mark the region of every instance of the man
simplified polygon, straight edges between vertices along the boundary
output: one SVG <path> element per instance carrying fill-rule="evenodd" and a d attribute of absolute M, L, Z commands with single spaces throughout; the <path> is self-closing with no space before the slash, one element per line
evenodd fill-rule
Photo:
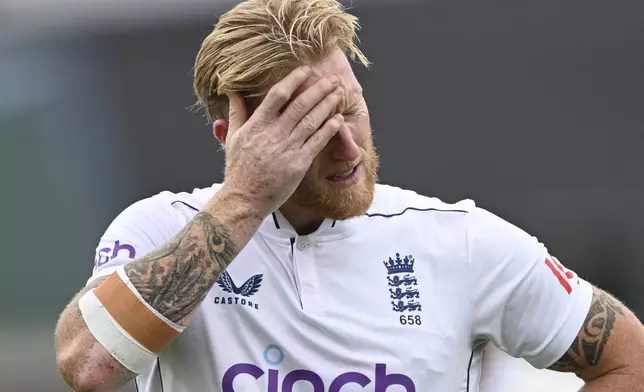
<path fill-rule="evenodd" d="M 357 21 L 334 0 L 248 0 L 224 15 L 204 42 L 195 62 L 195 92 L 213 122 L 213 132 L 226 149 L 225 182 L 188 193 L 165 192 L 131 205 L 113 221 L 98 245 L 94 275 L 61 315 L 56 332 L 58 366 L 65 380 L 78 391 L 114 390 L 136 377 L 138 391 L 315 391 L 478 391 L 483 347 L 489 343 L 540 368 L 576 373 L 586 381 L 583 391 L 644 391 L 644 328 L 634 315 L 614 298 L 570 272 L 533 237 L 466 200 L 452 206 L 407 190 L 376 184 L 378 158 L 373 145 L 368 109 L 346 56 L 369 64 L 356 45 Z"/>

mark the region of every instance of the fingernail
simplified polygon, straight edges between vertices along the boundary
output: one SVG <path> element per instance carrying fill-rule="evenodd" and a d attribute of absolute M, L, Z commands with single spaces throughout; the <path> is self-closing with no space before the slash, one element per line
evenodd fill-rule
<path fill-rule="evenodd" d="M 312 71 L 311 70 L 310 66 L 306 65 L 302 67 L 302 70 L 307 74 L 308 74 Z"/>
<path fill-rule="evenodd" d="M 333 86 L 334 84 L 334 86 L 339 84 L 339 78 L 336 76 L 334 75 L 329 78 L 329 79 L 332 84 Z"/>

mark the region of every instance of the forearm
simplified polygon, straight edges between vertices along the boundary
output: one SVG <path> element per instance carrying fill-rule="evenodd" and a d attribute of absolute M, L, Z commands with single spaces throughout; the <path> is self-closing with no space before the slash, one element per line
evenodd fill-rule
<path fill-rule="evenodd" d="M 261 217 L 253 215 L 253 211 L 236 202 L 234 198 L 223 194 L 214 197 L 208 205 L 191 220 L 182 231 L 162 247 L 124 266 L 126 274 L 143 299 L 152 307 L 171 321 L 181 325 L 187 325 L 192 315 L 215 282 L 253 235 L 261 223 Z M 62 314 L 56 332 L 56 338 L 59 370 L 67 382 L 77 390 L 108 391 L 117 389 L 135 376 L 108 353 L 89 331 L 79 308 L 79 300 L 86 292 L 99 285 L 100 280 L 81 291 Z"/>
<path fill-rule="evenodd" d="M 593 297 L 588 315 L 578 335 L 565 355 L 549 369 L 566 372 L 573 372 L 587 383 L 580 392 L 644 392 L 644 327 L 635 315 L 617 299 L 600 289 L 594 288 Z"/>
<path fill-rule="evenodd" d="M 644 386 L 642 383 L 642 378 L 633 373 L 626 370 L 611 373 L 587 382 L 579 392 L 617 392 L 622 391 L 635 392 L 644 391 Z"/>
<path fill-rule="evenodd" d="M 177 324 L 185 326 L 189 323 L 191 316 L 219 277 L 249 240 L 263 221 L 250 210 L 235 202 L 233 197 L 223 194 L 212 199 L 205 208 L 195 216 L 185 228 L 164 246 L 140 259 L 126 265 L 125 271 L 130 280 L 145 301 L 161 314 Z"/>
<path fill-rule="evenodd" d="M 621 342 L 620 349 L 624 353 L 620 353 L 614 366 L 602 373 L 592 373 L 590 377 L 587 372 L 582 371 L 577 373 L 585 380 L 585 385 L 579 392 L 644 392 L 644 358 L 642 354 L 644 347 L 642 338 Z M 639 327 L 640 332 L 644 334 L 643 328 L 634 314 L 627 309 L 623 308 L 623 315 L 624 319 Z"/>

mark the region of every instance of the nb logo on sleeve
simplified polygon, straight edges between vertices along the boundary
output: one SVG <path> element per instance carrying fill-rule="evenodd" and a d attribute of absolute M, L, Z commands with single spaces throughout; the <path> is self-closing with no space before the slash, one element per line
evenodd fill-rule
<path fill-rule="evenodd" d="M 106 247 L 99 250 L 97 252 L 95 260 L 96 269 L 106 264 L 120 255 L 126 255 L 130 259 L 135 259 L 136 255 L 135 249 L 132 245 L 126 244 L 121 244 L 119 240 L 117 240 L 112 247 Z"/>
<path fill-rule="evenodd" d="M 561 285 L 566 291 L 570 295 L 572 292 L 572 287 L 570 283 L 576 276 L 574 273 L 567 269 L 560 263 L 558 259 L 552 256 L 548 256 L 545 260 L 545 263 L 547 266 L 555 276 Z"/>

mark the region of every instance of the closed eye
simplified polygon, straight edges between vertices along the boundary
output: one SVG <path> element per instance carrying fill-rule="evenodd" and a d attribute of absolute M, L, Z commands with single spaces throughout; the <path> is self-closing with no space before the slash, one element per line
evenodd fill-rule
<path fill-rule="evenodd" d="M 357 99 L 352 100 L 353 102 L 348 105 L 344 110 L 342 114 L 346 117 L 359 117 L 365 114 L 365 106 L 364 99 L 361 94 Z"/>
<path fill-rule="evenodd" d="M 353 107 L 348 109 L 343 112 L 343 116 L 348 117 L 354 116 L 358 114 L 359 113 L 359 109 L 357 107 Z"/>

